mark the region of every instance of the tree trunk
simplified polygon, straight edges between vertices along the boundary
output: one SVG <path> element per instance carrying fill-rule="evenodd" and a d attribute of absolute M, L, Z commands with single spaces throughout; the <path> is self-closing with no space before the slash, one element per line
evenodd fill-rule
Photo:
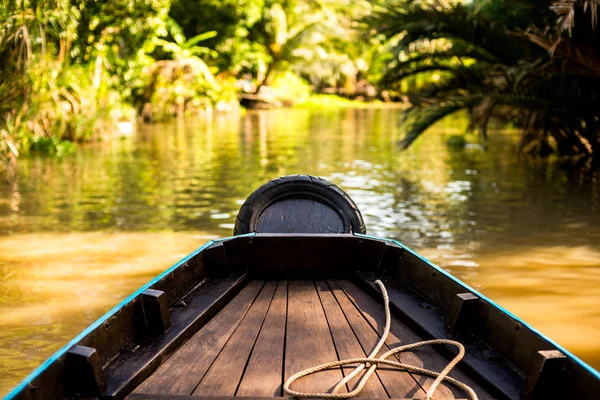
<path fill-rule="evenodd" d="M 258 94 L 261 88 L 267 84 L 270 77 L 272 73 L 275 69 L 275 61 L 269 63 L 263 79 L 262 80 L 257 86 L 255 91 L 254 94 Z"/>

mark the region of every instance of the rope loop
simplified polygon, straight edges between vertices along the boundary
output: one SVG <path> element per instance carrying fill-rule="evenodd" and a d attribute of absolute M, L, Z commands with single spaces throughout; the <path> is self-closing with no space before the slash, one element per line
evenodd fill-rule
<path fill-rule="evenodd" d="M 383 298 L 386 317 L 384 330 L 379 341 L 371 353 L 366 357 L 355 358 L 325 363 L 299 372 L 288 378 L 284 384 L 283 389 L 285 394 L 292 397 L 303 398 L 348 399 L 358 395 L 362 390 L 371 376 L 379 365 L 384 365 L 394 367 L 402 371 L 435 377 L 434 381 L 427 392 L 425 400 L 430 400 L 441 382 L 445 381 L 465 391 L 471 400 L 478 400 L 476 393 L 466 384 L 448 376 L 450 372 L 465 355 L 465 348 L 460 342 L 443 339 L 429 340 L 397 347 L 386 352 L 379 357 L 376 357 L 388 337 L 391 324 L 391 315 L 389 305 L 389 296 L 383 283 L 379 279 L 375 283 L 380 287 Z M 441 372 L 437 372 L 387 359 L 392 355 L 419 347 L 439 344 L 450 345 L 458 348 L 458 353 Z M 293 382 L 303 377 L 332 368 L 344 366 L 352 364 L 359 364 L 356 368 L 337 383 L 329 393 L 315 393 L 294 391 L 290 387 Z M 367 369 L 352 391 L 345 393 L 339 393 L 342 387 L 366 368 Z"/>

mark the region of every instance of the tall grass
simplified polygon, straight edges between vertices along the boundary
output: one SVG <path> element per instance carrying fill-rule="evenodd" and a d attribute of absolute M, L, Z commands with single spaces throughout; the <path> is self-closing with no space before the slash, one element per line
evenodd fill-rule
<path fill-rule="evenodd" d="M 214 52 L 199 45 L 202 40 L 212 37 L 212 32 L 186 40 L 175 23 L 167 19 L 170 0 L 113 0 L 106 2 L 91 0 L 0 0 L 0 157 L 14 161 L 20 155 L 32 151 L 61 152 L 69 147 L 64 142 L 82 142 L 99 139 L 111 133 L 119 121 L 135 119 L 134 104 L 139 112 L 146 107 L 154 108 L 158 120 L 182 113 L 186 106 L 202 107 L 203 97 L 210 103 L 217 99 L 221 88 L 211 70 L 201 57 L 215 57 Z"/>
<path fill-rule="evenodd" d="M 187 114 L 194 110 L 211 107 L 225 100 L 236 103 L 235 86 L 228 77 L 216 77 L 216 71 L 203 60 L 216 57 L 215 51 L 202 46 L 201 42 L 214 36 L 215 32 L 208 32 L 186 39 L 181 29 L 168 15 L 171 0 L 0 0 L 0 157 L 14 162 L 19 155 L 34 151 L 62 153 L 73 147 L 67 144 L 101 139 L 114 131 L 117 123 L 124 120 L 133 122 L 137 112 L 154 120 L 162 120 Z"/>
<path fill-rule="evenodd" d="M 82 142 L 98 138 L 99 119 L 114 116 L 114 110 L 122 107 L 123 102 L 120 95 L 110 87 L 102 53 L 98 52 L 94 61 L 86 64 L 72 64 L 72 57 L 77 39 L 77 29 L 80 10 L 73 2 L 64 0 L 46 1 L 4 1 L 0 17 L 0 61 L 3 67 L 0 76 L 0 156 L 13 160 L 21 154 L 34 150 L 57 151 L 64 147 L 62 141 Z"/>

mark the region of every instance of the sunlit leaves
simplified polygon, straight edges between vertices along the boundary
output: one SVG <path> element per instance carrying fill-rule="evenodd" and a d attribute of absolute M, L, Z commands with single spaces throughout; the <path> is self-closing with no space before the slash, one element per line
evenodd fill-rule
<path fill-rule="evenodd" d="M 554 151 L 564 154 L 590 155 L 600 152 L 600 132 L 597 115 L 600 72 L 600 44 L 593 31 L 596 21 L 597 1 L 556 1 L 550 9 L 551 0 L 540 10 L 532 1 L 522 0 L 510 2 L 499 0 L 495 2 L 478 1 L 442 7 L 425 2 L 400 2 L 394 7 L 383 8 L 369 17 L 372 34 L 383 34 L 390 39 L 390 47 L 394 57 L 389 59 L 383 83 L 407 92 L 413 104 L 408 134 L 400 144 L 404 149 L 436 121 L 461 109 L 467 109 L 471 117 L 471 126 L 478 129 L 485 139 L 490 118 L 505 118 L 508 114 L 524 128 L 522 149 L 545 154 Z M 591 14 L 592 23 L 570 32 L 570 38 L 565 38 L 563 32 L 571 29 L 576 18 L 582 18 L 587 12 Z M 557 25 L 547 26 L 548 15 L 554 9 L 559 17 Z M 451 45 L 443 47 L 430 45 L 440 39 Z M 523 13 L 528 10 L 530 14 L 527 19 Z M 406 86 L 405 81 L 414 82 Z"/>

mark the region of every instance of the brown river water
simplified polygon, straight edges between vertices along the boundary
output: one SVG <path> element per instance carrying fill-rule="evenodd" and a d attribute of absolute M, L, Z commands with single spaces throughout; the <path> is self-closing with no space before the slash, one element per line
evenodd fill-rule
<path fill-rule="evenodd" d="M 5 394 L 54 351 L 144 283 L 211 238 L 230 235 L 240 203 L 259 185 L 282 174 L 307 173 L 321 176 L 341 186 L 354 199 L 365 217 L 368 233 L 401 240 L 554 339 L 596 368 L 600 368 L 600 172 L 577 174 L 561 168 L 557 162 L 534 160 L 518 155 L 516 133 L 508 130 L 492 130 L 488 150 L 475 145 L 460 150 L 445 145 L 450 136 L 464 131 L 466 123 L 458 118 L 437 126 L 406 152 L 398 152 L 396 143 L 404 134 L 402 116 L 397 109 L 363 109 L 359 110 L 282 110 L 251 112 L 242 117 L 222 116 L 186 120 L 164 125 L 140 126 L 134 136 L 79 149 L 75 155 L 62 158 L 33 157 L 20 159 L 16 178 L 0 181 L 0 393 Z"/>

